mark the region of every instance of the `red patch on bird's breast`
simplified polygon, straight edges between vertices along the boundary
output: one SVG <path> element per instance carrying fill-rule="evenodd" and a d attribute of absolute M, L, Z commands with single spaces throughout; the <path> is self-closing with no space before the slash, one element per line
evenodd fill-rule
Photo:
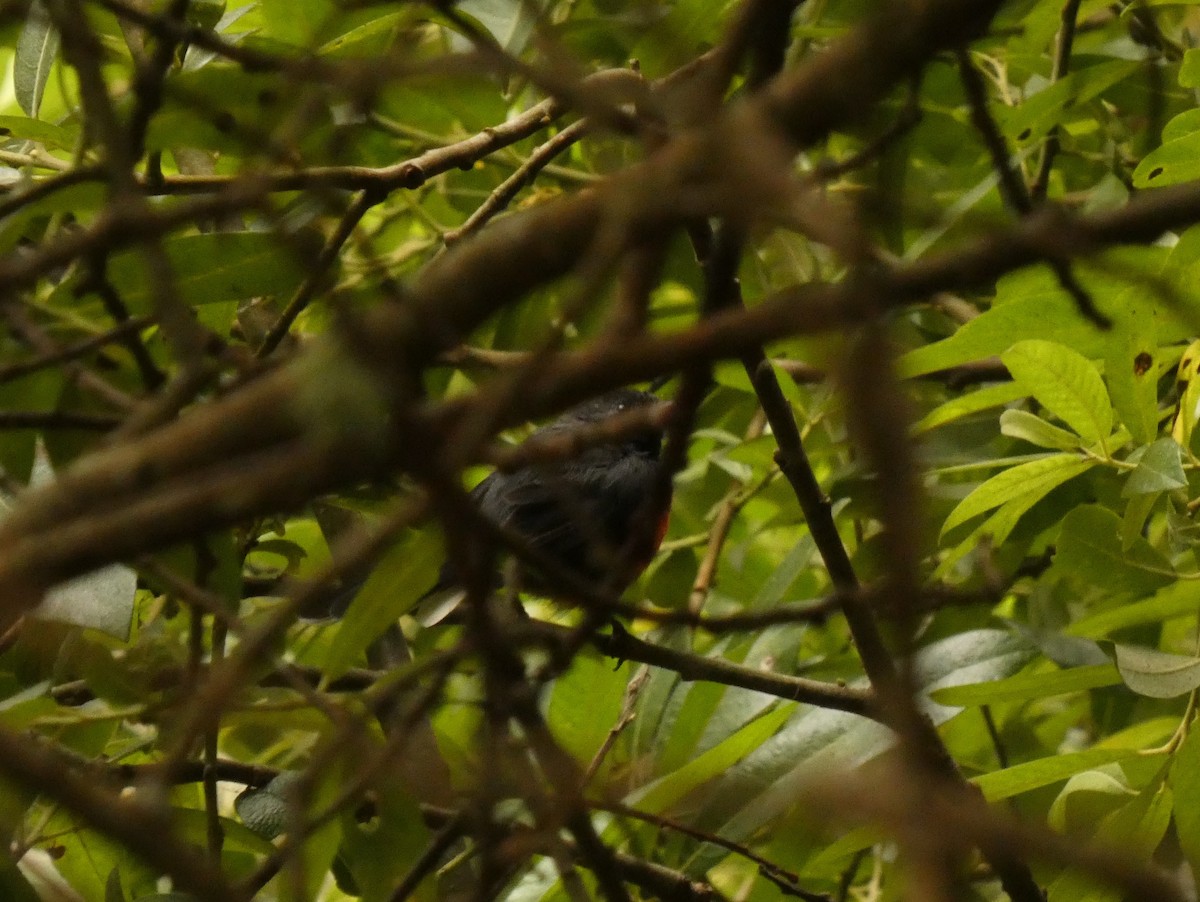
<path fill-rule="evenodd" d="M 653 547 L 655 554 L 660 547 L 664 539 L 669 527 L 670 517 L 670 510 L 669 508 L 663 512 L 658 523 Z"/>

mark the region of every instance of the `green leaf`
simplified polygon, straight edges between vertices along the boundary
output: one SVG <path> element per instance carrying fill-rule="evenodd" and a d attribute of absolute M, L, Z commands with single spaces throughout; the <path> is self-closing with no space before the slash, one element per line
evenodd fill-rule
<path fill-rule="evenodd" d="M 937 723 L 957 714 L 955 707 L 942 704 L 940 699 L 932 699 L 932 695 L 958 686 L 1003 680 L 1020 669 L 1036 656 L 1037 651 L 1027 640 L 1015 633 L 1004 630 L 978 629 L 959 633 L 933 643 L 921 649 L 914 661 L 914 672 L 919 683 L 931 698 L 924 706 Z"/>
<path fill-rule="evenodd" d="M 479 22 L 504 50 L 513 55 L 520 55 L 525 49 L 533 33 L 541 3 L 523 2 L 519 0 L 463 0 L 456 7 Z"/>
<path fill-rule="evenodd" d="M 1197 609 L 1196 586 L 1190 581 L 1171 582 L 1149 598 L 1121 605 L 1083 617 L 1069 626 L 1068 630 L 1075 635 L 1102 638 L 1122 629 L 1149 623 L 1164 623 L 1174 618 L 1195 614 Z"/>
<path fill-rule="evenodd" d="M 892 733 L 878 724 L 840 712 L 803 707 L 784 728 L 764 742 L 712 785 L 709 804 L 698 817 L 720 826 L 721 834 L 736 841 L 747 838 L 794 806 L 796 784 L 869 761 L 893 747 Z M 922 648 L 914 655 L 913 668 L 923 690 L 1007 676 L 1028 662 L 1036 652 L 1028 642 L 1006 630 L 977 629 L 946 637 Z M 925 711 L 935 724 L 943 723 L 959 712 L 953 709 L 926 702 Z M 700 856 L 688 865 L 697 869 L 712 865 L 712 858 Z"/>
<path fill-rule="evenodd" d="M 172 236 L 162 241 L 174 274 L 173 287 L 182 301 L 192 306 L 228 300 L 241 300 L 262 295 L 283 295 L 291 292 L 299 283 L 303 275 L 302 262 L 298 255 L 275 235 L 268 232 L 213 232 L 200 234 Z M 137 314 L 151 313 L 155 300 L 153 277 L 141 252 L 136 250 L 114 255 L 109 267 L 109 279 L 131 312 Z"/>
<path fill-rule="evenodd" d="M 1164 142 L 1181 137 L 1192 132 L 1200 131 L 1200 108 L 1191 108 L 1173 117 L 1164 127 L 1162 131 L 1161 140 Z"/>
<path fill-rule="evenodd" d="M 372 571 L 363 587 L 359 590 L 338 629 L 329 649 L 324 669 L 331 680 L 343 674 L 356 663 L 358 657 L 385 628 L 413 608 L 435 582 L 444 556 L 441 538 L 434 529 L 426 529 L 413 532 L 388 552 Z"/>
<path fill-rule="evenodd" d="M 974 777 L 971 781 L 981 790 L 988 801 L 996 801 L 1008 798 L 1064 780 L 1075 774 L 1106 764 L 1138 756 L 1136 749 L 1089 749 L 1084 751 L 1052 756 L 1020 764 L 998 771 Z"/>
<path fill-rule="evenodd" d="M 1200 132 L 1194 132 L 1164 143 L 1145 156 L 1134 170 L 1133 183 L 1136 188 L 1161 187 L 1192 180 L 1200 176 Z"/>
<path fill-rule="evenodd" d="M 301 47 L 308 47 L 334 36 L 325 33 L 336 12 L 335 6 L 328 0 L 260 0 L 261 13 L 272 39 L 286 42 Z"/>
<path fill-rule="evenodd" d="M 1001 431 L 1004 435 L 1029 442 L 1040 447 L 1062 450 L 1075 450 L 1081 446 L 1080 436 L 1054 426 L 1029 411 L 1017 409 L 1003 411 L 1000 418 Z"/>
<path fill-rule="evenodd" d="M 1200 658 L 1168 653 L 1145 647 L 1117 644 L 1115 650 L 1117 667 L 1125 684 L 1137 694 L 1153 698 L 1173 698 L 1187 693 L 1200 686 Z"/>
<path fill-rule="evenodd" d="M 353 876 L 364 900 L 386 900 L 391 898 L 399 876 L 415 865 L 429 843 L 430 833 L 423 820 L 420 807 L 395 781 L 385 778 L 377 781 L 373 787 L 377 816 L 370 823 L 360 823 L 351 810 L 342 816 L 343 841 L 340 853 Z M 436 871 L 408 898 L 420 902 L 433 902 L 438 899 Z"/>
<path fill-rule="evenodd" d="M 919 434 L 978 412 L 1006 404 L 1027 396 L 1026 390 L 1012 382 L 1006 382 L 995 385 L 987 386 L 952 399 L 942 404 L 924 416 L 913 425 L 913 432 Z"/>
<path fill-rule="evenodd" d="M 1048 341 L 1033 339 L 1017 343 L 1001 355 L 1001 359 L 1017 381 L 1041 404 L 1065 422 L 1090 444 L 1102 442 L 1112 433 L 1113 411 L 1106 389 L 1097 369 L 1087 358 L 1070 348 Z"/>
<path fill-rule="evenodd" d="M 1002 545 L 1025 514 L 1044 497 L 1044 492 L 1036 490 L 1016 496 L 1003 504 L 955 547 L 945 554 L 934 573 L 934 579 L 944 579 L 962 558 L 979 547 L 981 542 L 986 536 L 992 545 Z"/>
<path fill-rule="evenodd" d="M 1079 667 L 1063 670 L 1024 673 L 1003 679 L 939 689 L 931 695 L 934 701 L 948 706 L 972 706 L 1014 701 L 1025 701 L 1121 684 L 1121 677 L 1112 663 Z"/>
<path fill-rule="evenodd" d="M 1144 315 L 1140 298 L 1145 295 L 1144 279 L 1163 277 L 1184 292 L 1195 283 L 1195 245 L 1200 236 L 1191 237 L 1189 229 L 1174 248 L 1141 247 L 1110 250 L 1101 256 L 1101 273 L 1095 274 L 1080 266 L 1078 276 L 1100 310 L 1111 316 L 1114 326 L 1103 332 L 1081 317 L 1077 307 L 1046 267 L 1027 268 L 1000 278 L 993 305 L 945 339 L 908 352 L 898 362 L 899 373 L 909 378 L 1001 354 L 1021 339 L 1042 339 L 1068 346 L 1089 359 L 1108 358 L 1110 345 L 1128 343 L 1128 334 L 1142 328 L 1136 321 Z M 1158 343 L 1165 344 L 1194 335 L 1195 331 L 1174 315 L 1164 314 L 1164 305 L 1154 303 Z M 1138 304 L 1130 303 L 1131 297 L 1139 299 Z"/>
<path fill-rule="evenodd" d="M 546 714 L 547 725 L 559 743 L 583 765 L 587 766 L 620 718 L 625 690 L 634 668 L 627 663 L 615 668 L 610 660 L 600 658 L 596 655 L 584 653 L 575 656 L 567 673 L 554 682 Z"/>
<path fill-rule="evenodd" d="M 1128 549 L 1122 547 L 1120 518 L 1109 509 L 1096 505 L 1084 505 L 1070 512 L 1063 520 L 1058 539 L 1055 563 L 1067 572 L 1089 584 L 1101 587 L 1113 594 L 1147 594 L 1176 579 L 1170 563 L 1144 539 L 1138 537 Z"/>
<path fill-rule="evenodd" d="M 36 119 L 12 115 L 0 115 L 0 136 L 36 141 L 48 147 L 70 149 L 76 141 L 75 136 L 66 128 Z"/>
<path fill-rule="evenodd" d="M 948 338 L 914 350 L 903 356 L 898 363 L 899 374 L 909 378 L 941 370 L 1000 354 L 1012 345 L 1015 339 L 1044 336 L 1082 350 L 1100 352 L 1104 344 L 1095 329 L 1082 321 L 1074 304 L 1061 290 L 1027 294 L 999 303 L 977 317 L 966 323 Z"/>
<path fill-rule="evenodd" d="M 1174 816 L 1175 826 L 1183 854 L 1195 873 L 1200 873 L 1200 733 L 1193 726 L 1171 760 L 1170 773 L 1170 784 L 1174 793 Z"/>
<path fill-rule="evenodd" d="M 1048 84 L 1014 109 L 1004 111 L 1002 124 L 1005 134 L 1019 146 L 1035 142 L 1061 121 L 1066 111 L 1096 97 L 1133 74 L 1139 65 L 1122 59 L 1100 63 L 1071 72 L 1068 76 Z"/>
<path fill-rule="evenodd" d="M 694 789 L 726 771 L 745 756 L 760 748 L 794 712 L 794 706 L 786 705 L 768 711 L 716 746 L 690 760 L 687 764 L 634 793 L 629 802 L 644 810 L 654 812 L 663 812 Z"/>
<path fill-rule="evenodd" d="M 1111 335 L 1105 351 L 1105 377 L 1115 411 L 1138 444 L 1148 444 L 1158 436 L 1158 405 L 1157 390 L 1161 363 L 1157 345 L 1158 325 L 1158 312 L 1155 306 L 1146 300 L 1141 289 L 1131 287 L 1118 298 L 1118 302 L 1127 312 L 1123 326 Z"/>
<path fill-rule="evenodd" d="M 1184 52 L 1183 59 L 1178 71 L 1178 82 L 1181 87 L 1192 88 L 1200 86 L 1200 51 L 1193 49 L 1189 49 Z"/>
<path fill-rule="evenodd" d="M 1122 518 L 1121 534 L 1121 547 L 1123 552 L 1128 552 L 1142 537 L 1142 532 L 1148 518 L 1161 495 L 1157 492 L 1134 496 L 1129 500 Z"/>
<path fill-rule="evenodd" d="M 42 0 L 33 0 L 29 7 L 28 13 L 17 42 L 14 60 L 14 89 L 20 107 L 31 117 L 37 117 L 49 78 L 60 48 L 60 35 L 52 23 L 48 12 Z"/>
<path fill-rule="evenodd" d="M 1133 861 L 1149 861 L 1168 829 L 1172 806 L 1172 791 L 1161 782 L 1146 789 L 1128 804 L 1111 813 L 1101 822 L 1094 839 L 1099 846 L 1120 850 Z M 1049 887 L 1048 902 L 1117 902 L 1124 896 L 1117 888 L 1100 883 L 1096 878 L 1076 870 L 1068 869 Z"/>
<path fill-rule="evenodd" d="M 1058 486 L 1092 468 L 1096 462 L 1076 454 L 1058 454 L 1036 460 L 1002 471 L 977 487 L 954 508 L 943 525 L 941 535 L 972 518 L 1016 498 L 1039 499 Z"/>
<path fill-rule="evenodd" d="M 1129 784 L 1119 764 L 1111 763 L 1097 769 L 1085 771 L 1071 777 L 1053 802 L 1047 820 L 1051 827 L 1061 832 L 1075 831 L 1084 834 L 1110 813 L 1138 794 Z"/>
<path fill-rule="evenodd" d="M 125 902 L 125 895 L 122 888 L 119 869 L 115 868 L 109 873 L 105 889 L 105 898 L 104 902 Z"/>
<path fill-rule="evenodd" d="M 1136 461 L 1137 466 L 1128 477 L 1122 490 L 1122 497 L 1154 494 L 1186 487 L 1188 483 L 1182 462 L 1182 449 L 1172 437 L 1164 437 L 1141 449 Z M 1130 461 L 1136 460 L 1131 454 Z"/>

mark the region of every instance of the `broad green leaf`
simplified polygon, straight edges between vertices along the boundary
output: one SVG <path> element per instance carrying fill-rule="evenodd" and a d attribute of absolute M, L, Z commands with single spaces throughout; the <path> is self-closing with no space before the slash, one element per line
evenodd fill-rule
<path fill-rule="evenodd" d="M 1072 671 L 1079 668 L 1100 665 L 1111 667 L 1111 658 L 1095 641 L 1056 630 L 1031 626 L 1018 620 L 1009 622 L 1008 626 L 1031 643 L 1050 661 L 1057 665 L 1062 671 Z"/>
<path fill-rule="evenodd" d="M 1192 180 L 1200 176 L 1200 132 L 1194 132 L 1166 142 L 1145 156 L 1134 170 L 1133 181 L 1135 188 L 1148 188 L 1165 186 Z"/>
<path fill-rule="evenodd" d="M 1200 87 L 1200 51 L 1193 49 L 1189 49 L 1184 52 L 1183 60 L 1179 68 L 1178 80 L 1180 87 L 1191 88 Z"/>
<path fill-rule="evenodd" d="M 1159 783 L 1141 792 L 1138 797 L 1109 815 L 1101 822 L 1094 839 L 1098 845 L 1120 851 L 1134 861 L 1148 861 L 1158 847 L 1169 825 L 1172 807 L 1172 792 L 1166 785 Z M 1123 898 L 1121 891 L 1077 870 L 1068 869 L 1049 887 L 1048 902 L 1116 902 Z"/>
<path fill-rule="evenodd" d="M 525 3 L 518 0 L 463 0 L 456 7 L 480 23 L 504 50 L 514 55 L 520 55 L 525 49 L 533 33 L 541 3 Z"/>
<path fill-rule="evenodd" d="M 1174 795 L 1174 820 L 1180 846 L 1187 861 L 1196 872 L 1200 874 L 1200 733 L 1193 727 L 1171 759 L 1170 782 Z"/>
<path fill-rule="evenodd" d="M 269 232 L 213 232 L 169 237 L 162 242 L 172 267 L 174 278 L 172 287 L 182 301 L 192 306 L 228 300 L 242 300 L 261 295 L 286 295 L 299 284 L 303 272 L 302 263 L 294 249 Z M 109 267 L 109 280 L 133 314 L 150 313 L 156 300 L 152 277 L 142 252 L 133 249 L 114 256 Z"/>
<path fill-rule="evenodd" d="M 951 399 L 928 413 L 914 424 L 912 432 L 919 434 L 978 412 L 1006 404 L 1027 396 L 1027 392 L 1021 387 L 1012 382 L 1006 382 L 995 385 L 987 386 Z"/>
<path fill-rule="evenodd" d="M 782 729 L 727 772 L 711 788 L 711 799 L 699 818 L 719 828 L 721 835 L 738 841 L 748 838 L 795 806 L 797 786 L 859 766 L 890 749 L 895 741 L 889 730 L 872 721 L 839 712 L 805 707 Z M 1025 640 L 1006 630 L 974 629 L 928 644 L 915 653 L 912 666 L 923 691 L 965 682 L 1008 676 L 1029 661 L 1036 651 Z M 923 708 L 936 725 L 956 715 L 958 710 L 926 702 Z M 712 864 L 715 851 L 703 848 L 688 864 L 688 873 L 699 872 Z"/>
<path fill-rule="evenodd" d="M 957 526 L 978 515 L 1019 497 L 1027 499 L 1032 496 L 1035 500 L 1044 496 L 1058 486 L 1092 468 L 1096 462 L 1076 454 L 1055 454 L 1002 471 L 978 486 L 951 511 L 940 532 L 943 536 Z"/>
<path fill-rule="evenodd" d="M 1005 134 L 1019 145 L 1036 141 L 1059 122 L 1067 109 L 1092 99 L 1131 75 L 1139 64 L 1121 60 L 1100 63 L 1072 72 L 1066 77 L 1047 85 L 1014 109 L 1004 111 L 1002 124 Z"/>
<path fill-rule="evenodd" d="M 1117 667 L 1124 682 L 1133 692 L 1152 698 L 1173 698 L 1187 693 L 1200 686 L 1200 658 L 1168 653 L 1145 647 L 1117 644 L 1115 650 Z"/>
<path fill-rule="evenodd" d="M 18 37 L 14 62 L 14 88 L 18 102 L 23 110 L 30 116 L 36 118 L 39 112 L 44 92 L 60 48 L 60 35 L 52 23 L 48 12 L 42 0 L 33 0 L 28 9 L 26 20 Z"/>
<path fill-rule="evenodd" d="M 797 542 L 763 583 L 751 606 L 755 608 L 769 607 L 783 601 L 787 592 L 795 582 L 799 574 L 811 562 L 815 547 L 807 534 Z"/>
<path fill-rule="evenodd" d="M 1141 288 L 1129 288 L 1118 300 L 1129 313 L 1125 326 L 1112 335 L 1105 352 L 1105 378 L 1114 408 L 1123 424 L 1127 427 L 1135 442 L 1142 445 L 1151 443 L 1158 436 L 1158 405 L 1157 390 L 1161 363 L 1157 345 L 1158 323 L 1158 310 L 1145 298 Z"/>
<path fill-rule="evenodd" d="M 271 38 L 301 47 L 309 47 L 316 43 L 321 43 L 335 36 L 328 33 L 337 11 L 335 5 L 328 0 L 261 0 L 261 12 Z"/>
<path fill-rule="evenodd" d="M 1170 563 L 1144 539 L 1138 537 L 1128 549 L 1123 548 L 1120 534 L 1122 521 L 1114 512 L 1097 505 L 1086 505 L 1072 510 L 1063 520 L 1058 539 L 1055 563 L 1070 575 L 1114 593 L 1147 594 L 1176 579 Z"/>
<path fill-rule="evenodd" d="M 224 837 L 223 850 L 227 867 L 231 865 L 248 873 L 253 869 L 253 859 L 247 862 L 248 855 L 259 856 L 270 853 L 274 848 L 270 842 L 236 819 L 222 817 L 220 821 Z M 177 806 L 171 812 L 180 838 L 200 848 L 206 842 L 209 825 L 207 813 L 199 808 L 185 808 Z"/>
<path fill-rule="evenodd" d="M 1187 479 L 1183 468 L 1182 450 L 1177 442 L 1171 437 L 1164 437 L 1141 449 L 1142 453 L 1136 459 L 1137 466 L 1127 478 L 1122 490 L 1123 497 L 1151 494 L 1187 487 Z"/>
<path fill-rule="evenodd" d="M 949 706 L 971 706 L 1013 701 L 1024 701 L 1121 684 L 1121 677 L 1112 663 L 1072 668 L 1067 670 L 1049 671 L 1042 670 L 1020 674 L 1003 679 L 939 689 L 931 695 L 934 701 Z"/>
<path fill-rule="evenodd" d="M 719 744 L 769 708 L 778 704 L 778 700 L 766 694 L 738 687 L 724 687 L 706 719 L 700 723 L 703 728 L 690 747 L 692 756 Z M 801 643 L 806 634 L 804 625 L 789 625 L 762 631 L 755 636 L 746 649 L 746 639 L 736 640 L 725 656 L 747 667 L 759 669 L 775 667 L 778 661 L 794 659 L 801 651 Z M 686 713 L 682 712 L 674 732 L 678 732 Z M 694 730 L 688 729 L 684 735 L 695 735 Z"/>
<path fill-rule="evenodd" d="M 1058 755 L 1016 765 L 1002 770 L 976 776 L 970 779 L 989 802 L 1000 801 L 1068 779 L 1075 774 L 1111 763 L 1137 757 L 1137 749 L 1090 749 L 1085 751 Z M 859 828 L 824 849 L 817 860 L 837 861 L 881 841 L 877 828 Z"/>
<path fill-rule="evenodd" d="M 986 537 L 992 545 L 1002 545 L 1025 514 L 1044 497 L 1045 493 L 1036 489 L 1010 499 L 1003 504 L 960 542 L 957 546 L 946 553 L 936 569 L 933 579 L 945 579 L 962 558 L 979 547 L 981 541 Z"/>
<path fill-rule="evenodd" d="M 1121 533 L 1121 547 L 1123 552 L 1128 552 L 1141 538 L 1147 519 L 1161 496 L 1161 493 L 1156 492 L 1133 496 L 1127 504 L 1122 520 Z"/>
<path fill-rule="evenodd" d="M 114 868 L 109 874 L 105 890 L 105 897 L 104 902 L 125 902 L 125 896 L 120 879 L 120 873 L 118 869 Z"/>
<path fill-rule="evenodd" d="M 376 805 L 376 816 L 370 823 L 361 823 L 350 810 L 342 815 L 343 838 L 339 856 L 344 858 L 364 901 L 391 899 L 399 875 L 407 872 L 417 861 L 428 845 L 431 833 L 423 820 L 420 806 L 404 793 L 399 785 L 385 776 L 372 787 Z M 438 898 L 436 873 L 432 873 L 409 898 L 417 902 L 433 902 Z"/>
<path fill-rule="evenodd" d="M 342 830 L 342 818 L 333 817 L 327 819 L 307 837 L 304 845 L 303 868 L 304 882 L 286 879 L 281 882 L 282 898 L 288 902 L 308 902 L 319 897 L 319 890 L 328 878 L 339 848 Z M 353 761 L 343 761 L 318 771 L 304 816 L 309 823 L 316 814 L 328 811 L 338 798 L 342 786 L 359 775 L 360 771 Z"/>
<path fill-rule="evenodd" d="M 1085 832 L 1114 810 L 1138 795 L 1137 791 L 1131 788 L 1119 764 L 1114 762 L 1097 769 L 1089 770 L 1072 776 L 1064 786 L 1052 805 L 1047 818 L 1048 825 L 1061 832 Z"/>
<path fill-rule="evenodd" d="M 1080 448 L 1081 440 L 1078 435 L 1059 428 L 1028 411 L 1017 409 L 1003 411 L 1000 418 L 1000 425 L 1002 434 L 1029 442 L 1040 447 L 1062 450 L 1074 450 Z"/>
<path fill-rule="evenodd" d="M 1163 142 L 1173 140 L 1192 132 L 1200 131 L 1200 108 L 1191 108 L 1173 117 L 1163 128 L 1161 137 Z"/>
<path fill-rule="evenodd" d="M 77 140 L 71 131 L 66 128 L 36 119 L 10 115 L 0 115 L 0 136 L 37 141 L 48 147 L 70 149 Z"/>
<path fill-rule="evenodd" d="M 1006 769 L 974 777 L 971 782 L 977 786 L 989 801 L 996 801 L 1008 798 L 1067 779 L 1075 774 L 1113 762 L 1136 757 L 1137 749 L 1089 749 L 1084 751 L 1052 756 L 1012 766 Z"/>
<path fill-rule="evenodd" d="M 942 722 L 957 713 L 956 706 L 946 705 L 931 695 L 959 686 L 1004 680 L 1031 661 L 1038 653 L 1030 642 L 1016 633 L 1005 630 L 980 629 L 958 633 L 920 649 L 914 660 L 914 672 L 926 697 L 922 702 L 924 708 L 936 722 Z"/>
<path fill-rule="evenodd" d="M 435 583 L 444 555 L 441 538 L 433 529 L 410 532 L 406 539 L 391 549 L 375 567 L 356 596 L 337 630 L 325 662 L 325 670 L 329 678 L 336 678 L 355 664 L 359 656 L 384 629 L 410 610 Z"/>
<path fill-rule="evenodd" d="M 649 812 L 663 812 L 694 789 L 726 771 L 742 758 L 760 748 L 794 712 L 794 706 L 786 705 L 776 708 L 755 719 L 725 741 L 690 760 L 687 764 L 638 791 L 627 802 Z"/>
<path fill-rule="evenodd" d="M 1002 360 L 1013 376 L 1038 402 L 1065 422 L 1090 444 L 1102 442 L 1112 433 L 1113 411 L 1106 389 L 1097 369 L 1088 359 L 1067 347 L 1048 341 L 1033 339 L 1017 343 L 1001 355 Z"/>
<path fill-rule="evenodd" d="M 1022 296 L 1000 303 L 965 324 L 947 339 L 913 350 L 899 359 L 898 372 L 905 377 L 917 376 L 1000 354 L 1011 346 L 1016 339 L 1044 336 L 1087 353 L 1101 353 L 1103 341 L 1094 328 L 1082 321 L 1072 301 L 1059 290 Z"/>
<path fill-rule="evenodd" d="M 744 840 L 780 818 L 795 804 L 798 785 L 860 766 L 892 748 L 894 739 L 890 731 L 877 723 L 841 712 L 804 707 L 780 730 L 715 779 L 706 789 L 707 804 L 698 815 L 699 822 L 714 825 L 724 837 L 739 841 Z M 688 873 L 703 872 L 721 857 L 719 850 L 702 847 L 687 864 Z"/>
<path fill-rule="evenodd" d="M 1185 293 L 1194 283 L 1195 252 L 1188 231 L 1174 248 L 1152 247 L 1126 248 L 1108 252 L 1101 257 L 1106 265 L 1099 275 L 1091 274 L 1082 265 L 1077 273 L 1097 306 L 1113 320 L 1113 328 L 1102 332 L 1080 315 L 1078 309 L 1047 268 L 1029 268 L 1003 276 L 999 281 L 993 306 L 962 326 L 948 338 L 910 351 L 898 361 L 898 370 L 904 378 L 921 375 L 1001 354 L 1022 339 L 1045 339 L 1071 348 L 1089 359 L 1107 358 L 1112 343 L 1127 344 L 1129 332 L 1140 329 L 1135 320 L 1144 314 L 1139 305 L 1126 304 L 1131 292 L 1145 294 L 1144 282 L 1136 275 L 1163 276 Z M 1195 335 L 1196 330 L 1173 315 L 1163 315 L 1164 305 L 1155 304 L 1158 344 L 1163 345 Z"/>
<path fill-rule="evenodd" d="M 1165 622 L 1174 618 L 1195 615 L 1200 609 L 1200 585 L 1193 581 L 1177 581 L 1167 585 L 1149 598 L 1117 606 L 1111 609 L 1086 616 L 1069 625 L 1066 630 L 1075 635 L 1102 638 L 1118 630 L 1143 624 Z"/>
<path fill-rule="evenodd" d="M 404 13 L 391 13 L 379 17 L 347 32 L 323 46 L 319 54 L 326 59 L 362 59 L 385 54 L 395 38 L 401 23 L 412 16 Z"/>
<path fill-rule="evenodd" d="M 556 680 L 550 695 L 546 716 L 547 724 L 557 740 L 582 766 L 586 767 L 620 718 L 625 689 L 635 668 L 626 663 L 614 668 L 611 661 L 584 653 L 575 656 L 567 673 Z"/>

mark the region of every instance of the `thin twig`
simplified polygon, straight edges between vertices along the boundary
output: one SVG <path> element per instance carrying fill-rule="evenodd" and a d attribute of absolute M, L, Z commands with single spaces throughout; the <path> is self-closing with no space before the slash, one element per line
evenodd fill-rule
<path fill-rule="evenodd" d="M 383 199 L 384 195 L 372 190 L 362 190 L 357 195 L 340 219 L 336 228 L 324 244 L 316 258 L 308 268 L 302 281 L 278 318 L 268 331 L 254 355 L 260 360 L 270 355 L 287 335 L 296 319 L 308 305 L 326 277 L 327 273 L 356 227 L 366 213 Z"/>
<path fill-rule="evenodd" d="M 490 194 L 486 200 L 476 209 L 460 227 L 445 232 L 442 237 L 446 245 L 451 245 L 479 229 L 489 220 L 508 206 L 520 190 L 528 184 L 556 157 L 586 135 L 590 127 L 588 120 L 582 119 L 568 126 L 534 150 L 530 157 Z"/>
<path fill-rule="evenodd" d="M 869 691 L 765 671 L 732 663 L 722 659 L 705 657 L 646 642 L 633 636 L 615 623 L 611 634 L 596 634 L 591 643 L 602 653 L 619 661 L 634 660 L 676 672 L 684 681 L 701 680 L 749 689 L 784 699 L 878 719 L 873 696 Z"/>
<path fill-rule="evenodd" d="M 956 51 L 961 79 L 968 98 L 973 123 L 983 139 L 992 160 L 1006 205 L 1019 216 L 1028 216 L 1036 208 L 1030 192 L 1015 165 L 1001 133 L 988 108 L 986 90 L 983 80 L 970 58 L 969 51 L 964 47 L 959 47 Z M 1089 293 L 1079 282 L 1068 261 L 1060 259 L 1047 261 L 1061 286 L 1073 300 L 1080 313 L 1100 329 L 1111 328 L 1111 320 L 1097 308 Z"/>
<path fill-rule="evenodd" d="M 1082 0 L 1066 0 L 1061 13 L 1061 20 L 1056 42 L 1050 80 L 1052 84 L 1059 81 L 1068 74 L 1079 9 Z M 1046 198 L 1050 176 L 1057 155 L 1061 147 L 1059 126 L 1056 122 L 1048 133 L 1042 148 L 1037 172 L 1029 190 L 1031 198 L 1035 203 L 1040 203 Z"/>

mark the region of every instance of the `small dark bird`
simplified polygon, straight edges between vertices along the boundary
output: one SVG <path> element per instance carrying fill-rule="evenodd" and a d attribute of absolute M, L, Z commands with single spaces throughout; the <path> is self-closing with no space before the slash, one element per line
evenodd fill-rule
<path fill-rule="evenodd" d="M 524 538 L 528 545 L 591 586 L 618 593 L 635 580 L 653 559 L 666 531 L 669 517 L 670 493 L 659 488 L 659 457 L 670 404 L 647 392 L 625 389 L 610 392 L 572 408 L 533 434 L 535 440 L 549 439 L 601 423 L 632 409 L 652 408 L 646 429 L 625 434 L 618 442 L 591 445 L 572 458 L 490 474 L 473 489 L 470 496 L 485 519 Z M 416 612 L 417 619 L 429 626 L 442 620 L 460 602 L 459 575 L 448 561 Z M 536 593 L 545 586 L 536 572 L 522 566 L 519 586 Z M 361 581 L 339 592 L 330 608 L 341 614 L 361 585 Z"/>

